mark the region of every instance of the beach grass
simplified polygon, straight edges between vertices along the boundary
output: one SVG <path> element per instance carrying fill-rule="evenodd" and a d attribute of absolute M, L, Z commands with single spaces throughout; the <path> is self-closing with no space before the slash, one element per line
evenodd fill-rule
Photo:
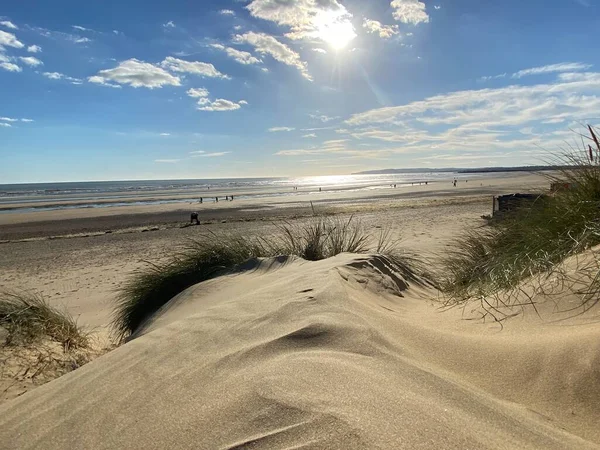
<path fill-rule="evenodd" d="M 400 250 L 396 242 L 391 241 L 389 233 L 383 232 L 373 247 L 368 244 L 373 239 L 358 220 L 338 218 L 316 217 L 306 223 L 296 224 L 285 222 L 277 226 L 277 233 L 268 236 L 250 238 L 239 235 L 226 235 L 208 234 L 197 240 L 189 241 L 167 261 L 159 263 L 147 263 L 145 267 L 133 273 L 118 294 L 113 315 L 112 327 L 119 340 L 125 339 L 172 298 L 190 286 L 226 273 L 249 260 L 254 258 L 290 255 L 313 261 L 329 258 L 341 253 L 381 253 L 388 257 L 401 273 L 410 280 L 419 282 L 424 278 L 420 275 L 422 266 L 416 257 Z"/>
<path fill-rule="evenodd" d="M 45 339 L 60 343 L 65 351 L 74 349 L 87 347 L 89 343 L 88 334 L 79 327 L 73 317 L 68 313 L 50 305 L 41 295 L 21 292 L 0 292 L 0 326 L 6 330 L 5 345 L 13 346 L 20 345 L 29 345 Z"/>
<path fill-rule="evenodd" d="M 555 161 L 556 171 L 547 175 L 549 184 L 554 183 L 569 187 L 546 195 L 529 204 L 524 204 L 500 220 L 492 220 L 489 225 L 469 232 L 455 241 L 449 253 L 443 258 L 441 288 L 446 293 L 445 302 L 449 305 L 463 304 L 473 299 L 483 299 L 487 302 L 494 302 L 490 307 L 514 306 L 522 300 L 516 295 L 505 295 L 501 298 L 497 293 L 516 291 L 522 281 L 538 274 L 551 272 L 566 259 L 600 243 L 600 144 L 595 130 L 589 126 L 584 148 L 571 148 Z"/>

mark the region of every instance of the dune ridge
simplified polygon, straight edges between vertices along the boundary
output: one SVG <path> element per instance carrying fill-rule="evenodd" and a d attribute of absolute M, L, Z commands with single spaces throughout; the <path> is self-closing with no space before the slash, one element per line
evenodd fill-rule
<path fill-rule="evenodd" d="M 128 343 L 78 370 L 0 406 L 0 440 L 17 448 L 448 448 L 546 448 L 598 448 L 597 413 L 600 334 L 594 326 L 547 328 L 522 322 L 500 334 L 496 328 L 462 320 L 458 311 L 441 314 L 430 302 L 436 290 L 400 277 L 382 256 L 344 254 L 315 263 L 289 257 L 254 261 L 236 273 L 195 285 L 173 299 L 134 334 Z"/>

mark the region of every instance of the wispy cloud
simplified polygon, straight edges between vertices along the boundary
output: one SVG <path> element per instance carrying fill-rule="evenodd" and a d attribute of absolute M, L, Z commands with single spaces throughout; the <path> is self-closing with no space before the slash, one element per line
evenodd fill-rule
<path fill-rule="evenodd" d="M 526 76 L 554 73 L 563 72 L 573 72 L 590 69 L 593 66 L 590 64 L 586 64 L 577 62 L 575 63 L 562 63 L 536 67 L 519 71 L 513 74 L 512 77 L 517 79 Z"/>
<path fill-rule="evenodd" d="M 72 77 L 71 77 L 61 73 L 57 72 L 45 72 L 41 74 L 47 78 L 54 80 L 65 80 L 70 82 L 73 84 L 80 84 L 84 81 L 78 78 Z"/>
<path fill-rule="evenodd" d="M 181 161 L 180 159 L 157 159 L 153 161 L 156 163 L 161 163 L 172 164 L 177 163 Z"/>
<path fill-rule="evenodd" d="M 322 114 L 309 114 L 309 117 L 314 120 L 317 120 L 321 122 L 325 123 L 336 120 L 341 118 L 338 116 L 329 116 Z"/>
<path fill-rule="evenodd" d="M 20 60 L 24 63 L 30 66 L 34 67 L 38 66 L 43 65 L 43 62 L 40 60 L 34 57 L 19 57 Z"/>
<path fill-rule="evenodd" d="M 165 28 L 175 28 L 176 26 L 174 22 L 173 21 L 169 21 L 161 25 Z"/>
<path fill-rule="evenodd" d="M 228 15 L 232 16 L 236 14 L 235 13 L 233 10 L 229 9 L 223 9 L 218 12 L 222 15 Z"/>
<path fill-rule="evenodd" d="M 218 71 L 213 64 L 199 61 L 189 61 L 176 58 L 169 56 L 164 59 L 160 64 L 161 67 L 173 72 L 184 73 L 188 73 L 204 77 L 229 79 L 230 77 Z"/>
<path fill-rule="evenodd" d="M 227 151 L 221 152 L 215 152 L 207 153 L 203 151 L 199 151 L 195 152 L 190 152 L 192 155 L 192 157 L 208 157 L 210 158 L 215 157 L 219 157 L 224 156 L 231 153 L 232 152 Z"/>
<path fill-rule="evenodd" d="M 372 146 L 377 146 L 395 152 L 410 152 L 416 154 L 434 151 L 460 152 L 471 151 L 507 151 L 517 149 L 521 151 L 539 150 L 539 146 L 560 146 L 565 136 L 547 127 L 551 124 L 562 126 L 565 121 L 585 121 L 600 116 L 600 97 L 596 95 L 600 88 L 600 73 L 562 73 L 554 83 L 531 85 L 516 85 L 492 89 L 472 90 L 453 92 L 398 106 L 379 108 L 352 115 L 346 122 L 347 129 L 339 131 L 343 134 Z M 521 134 L 518 129 L 531 129 L 529 134 Z M 402 147 L 388 147 L 394 144 L 402 144 Z"/>
<path fill-rule="evenodd" d="M 22 122 L 27 123 L 34 122 L 34 120 L 26 118 L 20 118 L 22 119 L 7 117 L 0 117 L 0 122 L 8 122 L 12 123 L 21 121 Z"/>
<path fill-rule="evenodd" d="M 257 52 L 264 55 L 269 55 L 274 59 L 284 64 L 297 68 L 301 73 L 303 77 L 311 81 L 313 80 L 308 72 L 306 63 L 302 61 L 299 54 L 286 45 L 280 42 L 272 36 L 262 33 L 249 32 L 244 34 L 235 36 L 234 41 L 241 44 L 248 44 L 254 47 Z"/>
<path fill-rule="evenodd" d="M 286 132 L 293 131 L 296 129 L 292 127 L 273 127 L 266 130 L 269 132 Z"/>
<path fill-rule="evenodd" d="M 250 52 L 241 51 L 231 47 L 227 47 L 221 44 L 211 44 L 211 47 L 220 50 L 224 51 L 228 56 L 241 64 L 247 65 L 254 64 L 258 64 L 263 61 L 253 56 Z"/>
<path fill-rule="evenodd" d="M 81 31 L 90 32 L 94 32 L 94 30 L 77 25 L 73 25 L 72 28 Z"/>
<path fill-rule="evenodd" d="M 4 21 L 0 21 L 0 25 L 9 29 L 17 30 L 20 28 L 10 21 L 6 20 Z"/>

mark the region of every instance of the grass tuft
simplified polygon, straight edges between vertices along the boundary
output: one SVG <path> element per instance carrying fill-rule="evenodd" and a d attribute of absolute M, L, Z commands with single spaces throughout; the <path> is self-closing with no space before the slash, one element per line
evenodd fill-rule
<path fill-rule="evenodd" d="M 88 347 L 88 336 L 77 325 L 76 321 L 69 314 L 49 305 L 40 295 L 23 293 L 1 292 L 0 297 L 0 327 L 6 329 L 7 333 L 5 340 L 5 345 L 28 345 L 44 339 L 48 339 L 60 343 L 65 350 Z"/>
<path fill-rule="evenodd" d="M 297 225 L 286 222 L 278 226 L 278 232 L 274 236 L 249 238 L 240 236 L 208 234 L 196 241 L 190 241 L 172 258 L 160 264 L 147 263 L 145 267 L 135 272 L 119 293 L 113 315 L 113 328 L 119 340 L 124 340 L 171 299 L 190 286 L 226 273 L 252 258 L 291 255 L 314 261 L 325 259 L 341 253 L 366 253 L 370 251 L 388 256 L 402 274 L 410 280 L 417 281 L 422 280 L 417 274 L 418 259 L 402 252 L 390 242 L 389 233 L 381 237 L 376 248 L 370 249 L 368 244 L 370 236 L 359 222 L 350 217 L 346 220 L 335 218 L 316 218 L 306 223 Z"/>
<path fill-rule="evenodd" d="M 555 162 L 557 171 L 547 176 L 549 183 L 569 184 L 570 188 L 551 193 L 531 204 L 524 205 L 499 221 L 491 221 L 490 225 L 470 232 L 455 241 L 452 250 L 443 262 L 445 276 L 441 283 L 442 290 L 446 293 L 446 305 L 463 304 L 474 299 L 487 302 L 491 310 L 504 307 L 521 306 L 522 297 L 514 294 L 521 292 L 520 283 L 539 274 L 555 271 L 564 260 L 600 243 L 600 144 L 594 129 L 589 127 L 588 145 L 578 150 L 572 148 Z"/>

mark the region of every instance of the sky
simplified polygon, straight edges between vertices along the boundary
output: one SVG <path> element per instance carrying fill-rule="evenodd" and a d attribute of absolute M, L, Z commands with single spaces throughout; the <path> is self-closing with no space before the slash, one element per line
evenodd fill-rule
<path fill-rule="evenodd" d="M 381 168 L 511 166 L 543 163 L 551 153 L 577 143 L 577 133 L 585 123 L 600 124 L 600 56 L 597 45 L 600 26 L 600 0 L 347 0 L 106 0 L 91 3 L 71 0 L 5 0 L 0 7 L 0 184 L 25 182 L 334 175 Z"/>

